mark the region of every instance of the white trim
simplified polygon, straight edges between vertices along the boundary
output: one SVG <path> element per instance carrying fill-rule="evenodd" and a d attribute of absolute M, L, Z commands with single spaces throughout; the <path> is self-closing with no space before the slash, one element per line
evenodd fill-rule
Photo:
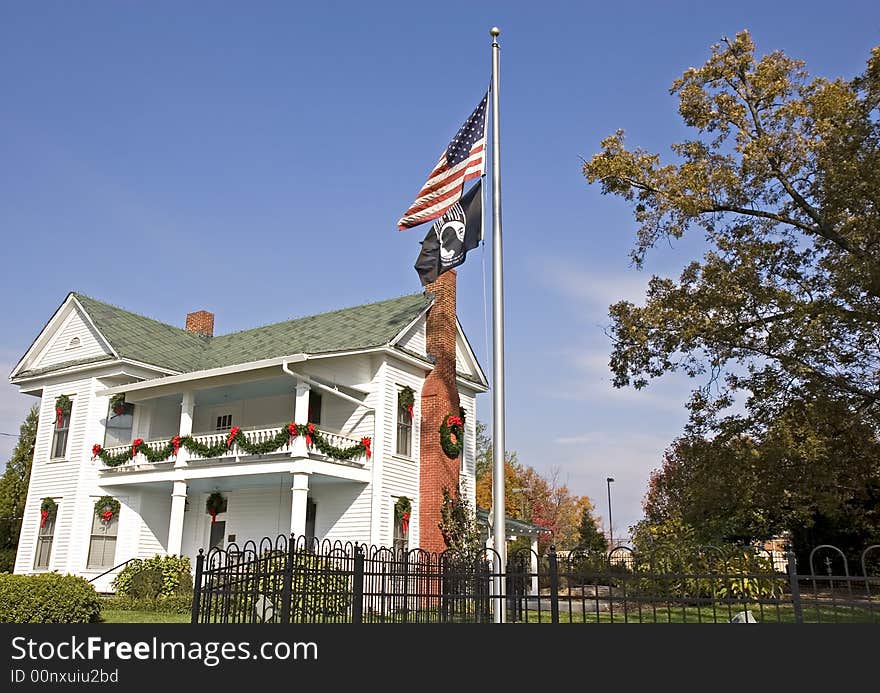
<path fill-rule="evenodd" d="M 479 363 L 457 317 L 456 318 L 457 333 L 461 336 L 467 351 L 467 354 L 473 365 L 483 385 L 488 389 L 488 380 Z"/>
<path fill-rule="evenodd" d="M 398 348 L 388 347 L 384 347 L 384 354 L 395 357 L 404 362 L 421 368 L 427 372 L 433 369 L 433 365 L 425 359 L 418 357 L 402 351 Z M 457 385 L 473 390 L 474 393 L 482 393 L 488 391 L 488 384 L 481 384 L 464 378 L 457 374 L 456 379 Z"/>
<path fill-rule="evenodd" d="M 395 346 L 409 331 L 413 327 L 421 320 L 425 317 L 429 309 L 434 305 L 435 299 L 432 299 L 428 305 L 420 312 L 418 316 L 414 319 L 406 326 L 393 338 L 389 341 L 388 346 Z"/>

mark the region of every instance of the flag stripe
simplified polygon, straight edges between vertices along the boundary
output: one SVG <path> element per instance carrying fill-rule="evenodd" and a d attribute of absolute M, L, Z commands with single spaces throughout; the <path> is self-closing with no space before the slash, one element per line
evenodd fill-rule
<path fill-rule="evenodd" d="M 461 195 L 465 181 L 481 176 L 485 169 L 485 150 L 486 146 L 485 119 L 488 95 L 488 91 L 472 114 L 465 122 L 443 153 L 413 202 L 398 222 L 398 229 L 404 230 L 442 216 Z"/>

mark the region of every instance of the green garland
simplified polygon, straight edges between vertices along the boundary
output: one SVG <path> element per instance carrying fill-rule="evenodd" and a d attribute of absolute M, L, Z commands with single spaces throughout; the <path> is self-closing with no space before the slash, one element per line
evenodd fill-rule
<path fill-rule="evenodd" d="M 99 458 L 107 467 L 116 467 L 131 461 L 140 452 L 151 464 L 165 461 L 176 455 L 181 446 L 192 454 L 205 458 L 210 458 L 222 456 L 235 446 L 249 455 L 262 455 L 277 451 L 294 438 L 301 436 L 305 438 L 307 446 L 316 448 L 322 453 L 336 460 L 346 461 L 364 454 L 369 458 L 371 454 L 371 438 L 363 437 L 360 442 L 347 448 L 334 447 L 313 424 L 298 424 L 291 422 L 277 431 L 271 438 L 258 443 L 251 443 L 240 428 L 233 427 L 225 439 L 211 446 L 197 441 L 191 436 L 175 436 L 164 444 L 156 448 L 145 445 L 143 440 L 139 438 L 134 440 L 130 449 L 111 454 L 97 443 L 92 448 L 92 459 Z"/>
<path fill-rule="evenodd" d="M 118 516 L 120 509 L 120 503 L 114 498 L 106 495 L 99 498 L 95 503 L 95 516 L 105 522 L 111 521 L 114 517 Z"/>
<path fill-rule="evenodd" d="M 464 438 L 464 422 L 462 417 L 451 414 L 446 414 L 439 429 L 441 446 L 445 454 L 451 458 L 456 458 L 461 454 Z M 455 440 L 451 439 L 454 435 Z"/>

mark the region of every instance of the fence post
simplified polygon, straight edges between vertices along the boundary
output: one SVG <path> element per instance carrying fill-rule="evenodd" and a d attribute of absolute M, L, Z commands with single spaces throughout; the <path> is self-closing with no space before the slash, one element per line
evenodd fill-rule
<path fill-rule="evenodd" d="M 801 598 L 797 574 L 796 557 L 793 551 L 789 551 L 787 555 L 788 559 L 788 569 L 790 581 L 790 586 L 795 619 L 795 623 L 803 623 L 803 615 Z"/>
<path fill-rule="evenodd" d="M 288 539 L 288 545 L 285 560 L 282 587 L 282 605 L 281 624 L 289 624 L 291 619 L 291 601 L 292 589 L 293 567 L 296 543 L 295 535 L 291 534 Z"/>
<path fill-rule="evenodd" d="M 559 623 L 559 597 L 558 566 L 557 555 L 555 549 L 555 545 L 551 545 L 549 553 L 549 576 L 550 586 L 551 608 L 551 623 Z"/>
<path fill-rule="evenodd" d="M 191 623 L 194 624 L 198 623 L 199 617 L 201 597 L 202 587 L 204 556 L 204 550 L 199 548 L 199 552 L 196 558 L 196 568 L 193 593 L 193 598 L 191 612 Z"/>
<path fill-rule="evenodd" d="M 359 624 L 363 622 L 364 577 L 364 556 L 363 549 L 360 544 L 355 543 L 354 548 L 354 566 L 352 590 L 353 590 L 352 609 L 352 623 Z"/>

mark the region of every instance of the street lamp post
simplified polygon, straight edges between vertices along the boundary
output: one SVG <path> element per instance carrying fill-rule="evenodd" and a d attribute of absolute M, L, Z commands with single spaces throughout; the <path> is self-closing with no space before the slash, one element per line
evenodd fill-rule
<path fill-rule="evenodd" d="M 611 497 L 610 484 L 615 481 L 613 477 L 606 477 L 608 499 L 609 521 L 609 550 L 613 550 L 613 529 L 612 510 Z"/>

